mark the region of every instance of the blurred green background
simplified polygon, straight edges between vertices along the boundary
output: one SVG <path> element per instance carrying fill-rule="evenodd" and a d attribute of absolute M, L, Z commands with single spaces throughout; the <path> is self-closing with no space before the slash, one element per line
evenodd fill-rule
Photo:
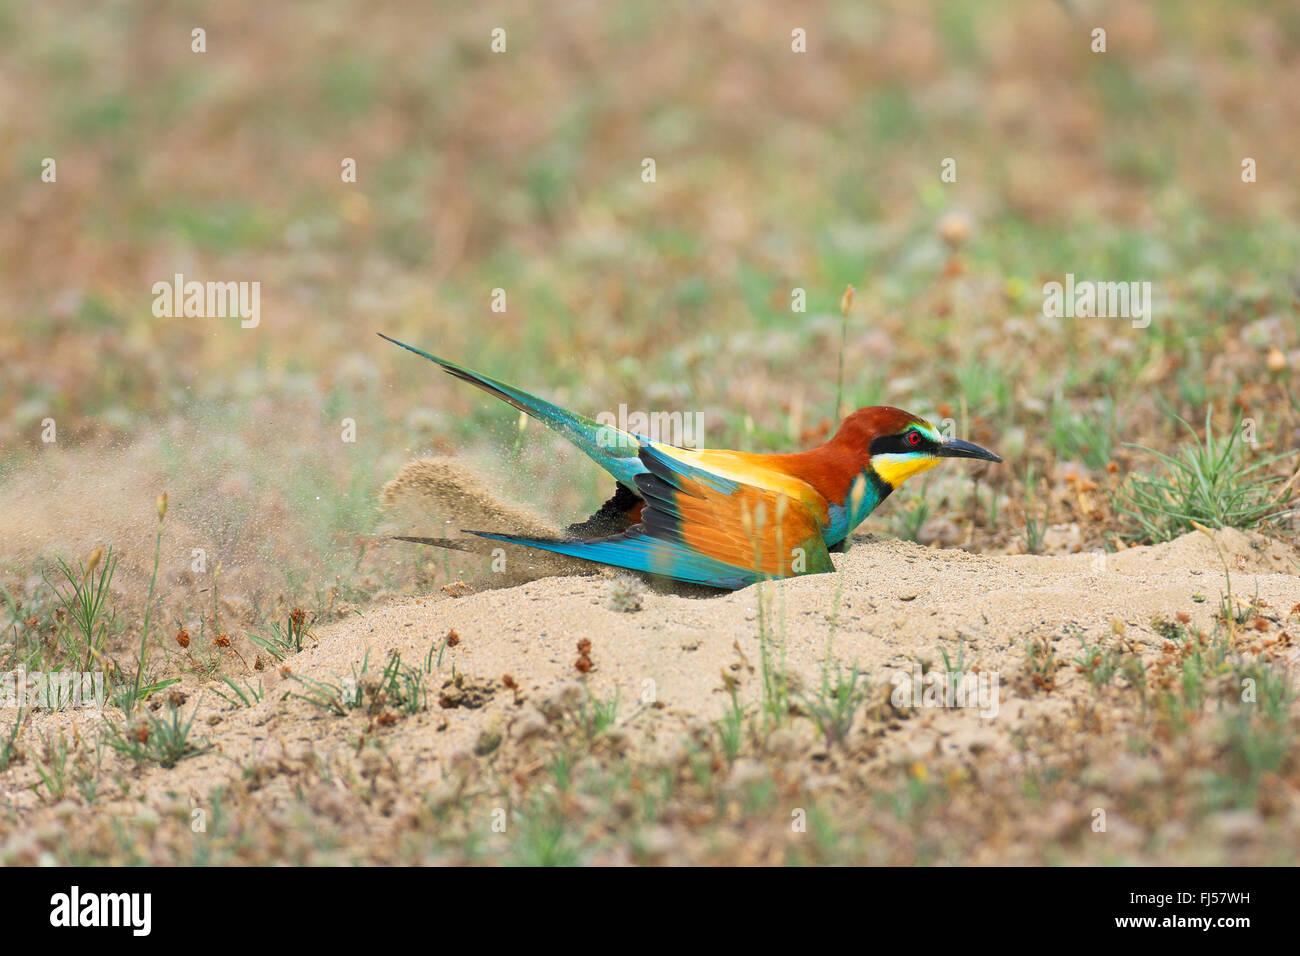
<path fill-rule="evenodd" d="M 1183 418 L 1257 416 L 1265 450 L 1295 448 L 1297 351 L 1300 8 L 1293 3 L 945 2 L 671 3 L 235 3 L 0 3 L 0 532 L 0 572 L 22 580 L 49 553 L 112 541 L 146 561 L 153 495 L 168 489 L 176 510 L 176 586 L 191 546 L 223 556 L 252 617 L 273 603 L 344 587 L 357 600 L 410 584 L 426 556 L 379 542 L 378 488 L 411 456 L 454 451 L 477 463 L 506 494 L 568 522 L 606 496 L 605 478 L 533 426 L 519 439 L 516 413 L 376 338 L 383 331 L 589 414 L 618 408 L 704 412 L 707 445 L 779 451 L 821 440 L 833 423 L 844 285 L 857 287 L 845 340 L 846 402 L 891 404 L 956 421 L 960 432 L 999 449 L 1009 465 L 975 486 L 967 473 L 938 477 L 873 520 L 875 530 L 989 550 L 1023 550 L 1023 513 L 1083 526 L 1062 548 L 1104 543 L 1114 515 L 1051 499 L 1066 474 L 1105 484 L 1110 461 L 1133 468 L 1127 441 L 1169 447 Z M 1044 319 L 1041 287 L 1069 274 L 1104 281 L 1152 281 L 1156 298 L 1150 329 L 1113 319 Z M 180 272 L 188 279 L 261 282 L 261 326 L 242 330 L 237 319 L 155 319 L 151 284 Z M 357 421 L 357 443 L 339 440 L 343 417 Z M 57 446 L 40 442 L 45 418 L 58 423 Z M 1257 160 L 1258 182 L 1242 183 L 1242 158 Z M 807 313 L 790 311 L 793 288 L 807 290 Z M 57 160 L 57 183 L 40 181 L 45 157 Z M 941 162 L 956 159 L 957 182 L 940 182 Z M 793 29 L 806 30 L 807 53 L 791 52 Z M 339 178 L 346 157 L 357 160 L 357 183 Z M 206 30 L 206 53 L 191 51 L 193 28 Z M 507 311 L 491 311 L 494 288 L 507 290 Z M 489 48 L 495 27 L 506 29 L 506 52 Z M 1096 27 L 1106 29 L 1106 53 L 1091 52 Z M 656 160 L 656 182 L 642 181 L 643 158 Z"/>

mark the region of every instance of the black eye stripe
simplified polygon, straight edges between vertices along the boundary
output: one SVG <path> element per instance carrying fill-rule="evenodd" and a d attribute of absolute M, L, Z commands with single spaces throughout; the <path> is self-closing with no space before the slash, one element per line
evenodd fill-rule
<path fill-rule="evenodd" d="M 925 450 L 931 447 L 933 443 L 925 436 L 916 430 L 910 430 L 905 432 L 879 437 L 873 440 L 869 448 L 869 453 L 873 455 L 886 454 L 907 454 Z"/>

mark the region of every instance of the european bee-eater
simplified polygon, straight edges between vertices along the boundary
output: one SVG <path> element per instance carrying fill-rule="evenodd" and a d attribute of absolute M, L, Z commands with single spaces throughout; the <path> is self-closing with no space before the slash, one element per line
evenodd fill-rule
<path fill-rule="evenodd" d="M 603 424 L 381 334 L 383 338 L 436 363 L 452 375 L 480 387 L 563 434 L 617 480 L 617 492 L 587 521 L 568 527 L 565 539 L 543 539 L 467 530 L 480 537 L 540 549 L 604 564 L 712 587 L 737 589 L 764 579 L 834 571 L 829 551 L 842 549 L 850 533 L 905 480 L 936 465 L 941 458 L 967 458 L 1001 462 L 999 455 L 970 442 L 948 437 L 921 418 L 895 407 L 873 406 L 851 412 L 828 442 L 811 450 L 789 454 L 760 454 L 723 450 L 693 450 L 662 443 Z M 455 547 L 449 540 L 406 538 L 415 541 Z"/>

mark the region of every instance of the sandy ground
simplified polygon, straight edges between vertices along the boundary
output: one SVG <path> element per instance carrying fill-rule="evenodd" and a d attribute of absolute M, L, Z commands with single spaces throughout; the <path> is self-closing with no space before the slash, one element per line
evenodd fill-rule
<path fill-rule="evenodd" d="M 833 658 L 869 673 L 878 715 L 896 674 L 911 674 L 918 660 L 942 669 L 942 651 L 998 684 L 993 708 L 920 708 L 908 719 L 862 719 L 854 731 L 871 739 L 831 761 L 846 775 L 831 787 L 854 789 L 869 771 L 947 759 L 996 773 L 1016 770 L 1026 735 L 1049 725 L 1067 736 L 1078 731 L 1078 703 L 1090 694 L 1084 676 L 1068 664 L 1082 652 L 1082 641 L 1116 640 L 1149 661 L 1163 642 L 1155 627 L 1182 612 L 1207 628 L 1229 568 L 1234 593 L 1256 599 L 1281 629 L 1300 598 L 1300 554 L 1292 547 L 1257 535 L 1225 531 L 1107 555 L 984 556 L 862 536 L 836 560 L 838 572 L 723 594 L 646 587 L 608 572 L 555 576 L 497 588 L 487 555 L 465 588 L 356 610 L 340 621 L 313 629 L 305 650 L 256 676 L 266 683 L 265 699 L 249 709 L 232 709 L 190 678 L 186 681 L 187 708 L 198 702 L 196 726 L 216 747 L 169 770 L 148 767 L 117 774 L 122 793 L 108 793 L 89 809 L 69 799 L 51 808 L 33 789 L 34 762 L 16 764 L 2 779 L 11 819 L 62 820 L 73 813 L 101 822 L 151 812 L 180 819 L 218 788 L 282 808 L 303 790 L 308 765 L 319 775 L 314 800 L 355 826 L 345 840 L 350 859 L 389 858 L 395 834 L 419 818 L 423 802 L 469 772 L 530 764 L 529 739 L 544 736 L 548 712 L 583 680 L 598 699 L 619 698 L 619 736 L 633 752 L 671 760 L 682 740 L 703 734 L 728 708 L 733 683 L 741 703 L 756 712 L 760 698 L 762 630 L 787 661 L 795 696 L 818 682 L 831 638 Z M 343 679 L 364 661 L 382 662 L 395 652 L 416 663 L 453 631 L 458 640 L 442 649 L 428 709 L 386 727 L 369 715 L 332 716 L 294 696 L 304 688 L 288 674 L 323 680 Z M 3 854 L 17 862 L 46 842 L 69 839 L 38 827 L 10 829 Z M 75 712 L 32 715 L 29 733 L 74 728 L 85 737 L 100 718 Z M 1050 691 L 1033 682 L 1028 666 L 1027 644 L 1044 640 L 1057 658 Z M 826 760 L 824 743 L 806 729 L 782 744 L 797 759 Z M 346 779 L 369 781 L 370 795 L 350 810 L 327 808 Z M 529 559 L 511 553 L 501 577 L 512 580 L 553 569 L 518 566 Z M 990 863 L 1016 860 L 1018 851 L 989 847 L 966 858 Z M 591 671 L 580 677 L 575 665 L 581 640 L 590 640 Z M 1294 648 L 1281 663 L 1296 664 Z M 1289 813 L 1300 818 L 1293 794 Z"/>
<path fill-rule="evenodd" d="M 910 669 L 918 657 L 939 666 L 942 647 L 954 661 L 964 641 L 967 665 L 1000 673 L 1001 712 L 989 721 L 970 708 L 939 714 L 930 733 L 914 725 L 898 744 L 921 755 L 951 736 L 1007 741 L 1019 722 L 1038 709 L 1060 707 L 1049 697 L 1016 691 L 1014 678 L 1023 668 L 1026 639 L 1041 636 L 1056 644 L 1059 658 L 1072 659 L 1082 651 L 1079 637 L 1107 633 L 1121 620 L 1130 639 L 1156 646 L 1160 640 L 1152 624 L 1199 606 L 1206 626 L 1223 582 L 1222 562 L 1208 538 L 1194 533 L 1169 544 L 1106 556 L 1102 568 L 1094 555 L 985 557 L 890 540 L 859 539 L 849 553 L 835 556 L 840 574 L 796 579 L 775 587 L 766 609 L 775 642 L 783 635 L 787 665 L 809 684 L 819 679 L 838 591 L 840 604 L 833 640 L 833 657 L 878 677 Z M 591 639 L 594 668 L 586 677 L 595 695 L 637 702 L 651 689 L 663 715 L 688 725 L 718 718 L 729 703 L 721 674 L 741 674 L 742 700 L 757 704 L 758 681 L 743 678 L 760 659 L 758 589 L 720 595 L 644 592 L 640 610 L 629 613 L 612 607 L 618 577 L 603 575 L 543 579 L 503 590 L 395 604 L 319 631 L 317 645 L 294 660 L 294 668 L 313 675 L 343 674 L 368 651 L 377 660 L 395 650 L 410 661 L 452 629 L 461 640 L 444 658 L 444 667 L 486 682 L 510 673 L 530 699 L 539 699 L 576 674 L 577 641 Z M 1294 552 L 1268 539 L 1227 531 L 1217 537 L 1234 571 L 1234 589 L 1285 610 L 1300 600 L 1300 569 Z M 481 709 L 456 715 L 430 748 L 435 760 L 472 747 L 483 726 L 497 718 L 508 726 L 524 712 L 507 694 Z M 1084 679 L 1066 674 L 1061 684 Z"/>

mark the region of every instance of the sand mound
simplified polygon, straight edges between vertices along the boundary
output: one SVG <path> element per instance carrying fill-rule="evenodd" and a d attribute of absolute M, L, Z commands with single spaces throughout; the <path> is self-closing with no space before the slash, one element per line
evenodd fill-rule
<path fill-rule="evenodd" d="M 461 527 L 493 531 L 505 531 L 534 536 L 546 536 L 558 533 L 558 527 L 528 510 L 507 504 L 489 490 L 482 479 L 469 467 L 454 457 L 420 459 L 409 463 L 382 489 L 380 497 L 384 505 L 408 521 L 410 534 L 459 538 Z"/>
<path fill-rule="evenodd" d="M 442 457 L 421 459 L 408 463 L 381 491 L 380 498 L 388 514 L 387 528 L 392 534 L 455 540 L 459 551 L 445 551 L 432 546 L 398 542 L 402 547 L 429 549 L 428 560 L 437 565 L 447 562 L 457 570 L 461 579 L 477 588 L 505 587 L 553 575 L 599 573 L 597 566 L 540 551 L 489 541 L 464 533 L 463 529 L 503 532 L 535 537 L 553 537 L 561 534 L 560 527 L 529 510 L 504 502 L 473 469 L 457 458 Z"/>
<path fill-rule="evenodd" d="M 985 787 L 1020 788 L 1027 740 L 1052 737 L 1047 756 L 1085 739 L 1080 713 L 1104 725 L 1118 718 L 1073 663 L 1088 645 L 1119 641 L 1149 664 L 1162 653 L 1161 622 L 1189 613 L 1192 626 L 1209 626 L 1224 580 L 1221 552 L 1231 564 L 1233 592 L 1260 600 L 1258 613 L 1271 619 L 1268 639 L 1293 659 L 1298 655 L 1283 637 L 1300 597 L 1300 552 L 1256 535 L 1222 531 L 1107 556 L 985 556 L 863 536 L 836 560 L 838 571 L 719 594 L 644 590 L 631 602 L 612 599 L 623 583 L 589 576 L 562 576 L 456 597 L 434 588 L 427 598 L 372 605 L 312 631 L 307 648 L 261 674 L 266 696 L 249 708 L 229 708 L 205 687 L 186 682 L 213 750 L 168 770 L 145 768 L 133 776 L 130 795 L 103 799 L 99 820 L 136 812 L 142 803 L 168 812 L 182 793 L 198 799 L 218 788 L 234 789 L 258 815 L 292 803 L 299 788 L 323 767 L 367 780 L 365 801 L 344 814 L 335 785 L 313 785 L 314 799 L 344 840 L 384 859 L 397 859 L 424 794 L 455 803 L 470 778 L 487 790 L 516 770 L 526 778 L 545 764 L 531 749 L 552 700 L 584 693 L 575 682 L 578 641 L 590 641 L 590 668 L 583 679 L 599 700 L 620 700 L 620 743 L 648 761 L 675 760 L 684 740 L 708 738 L 736 692 L 740 703 L 754 713 L 762 695 L 762 632 L 785 664 L 795 700 L 817 683 L 827 653 L 868 673 L 874 698 L 850 746 L 852 757 L 832 757 L 814 739 L 787 738 L 805 788 L 830 787 L 847 799 L 865 799 L 910 767 L 940 766 L 979 780 L 969 809 L 986 829 L 1002 798 L 985 807 L 977 800 Z M 345 682 L 362 661 L 422 660 L 439 647 L 430 708 L 381 728 L 361 712 L 340 719 L 304 702 L 302 680 Z M 895 717 L 884 711 L 895 677 L 925 667 L 944 672 L 944 655 L 997 684 L 991 707 L 928 707 Z M 482 518 L 533 520 L 502 507 L 453 464 L 418 462 L 386 491 L 386 500 L 425 504 L 453 494 L 460 507 L 467 487 L 478 499 Z M 1177 847 L 1151 850 L 1137 826 L 1117 827 L 1129 859 L 1270 860 L 1267 834 L 1249 848 L 1217 846 L 1185 833 Z M 1041 862 L 1054 841 L 1031 816 L 1018 816 L 964 858 L 976 862 Z M 18 767 L 8 798 L 19 810 L 38 810 L 34 770 Z M 1088 786 L 1105 790 L 1135 758 L 1120 754 L 1116 771 L 1095 771 Z M 86 719 L 74 712 L 33 717 L 40 732 Z M 1094 862 L 1112 850 L 1085 839 L 1072 852 Z M 1081 806 L 1116 805 L 1122 797 L 1089 793 Z M 357 745 L 368 720 L 381 749 Z M 188 842 L 188 802 L 177 832 Z M 1030 647 L 1043 648 L 1036 665 Z"/>
<path fill-rule="evenodd" d="M 1082 651 L 1081 638 L 1094 642 L 1122 620 L 1129 638 L 1159 646 L 1158 625 L 1182 611 L 1208 628 L 1224 578 L 1214 547 L 1204 535 L 1189 535 L 1167 544 L 1132 549 L 1100 566 L 1092 556 L 986 556 L 861 537 L 847 554 L 835 556 L 840 573 L 804 577 L 766 586 L 769 633 L 784 640 L 790 669 L 812 679 L 818 674 L 833 626 L 835 658 L 858 663 L 879 681 L 918 658 L 937 663 L 942 649 L 954 655 L 964 643 L 967 665 L 1003 674 L 1002 717 L 980 730 L 1010 731 L 1044 700 L 1010 687 L 1025 667 L 1025 641 L 1041 637 L 1053 645 L 1060 660 L 1070 660 Z M 296 657 L 295 670 L 318 675 L 343 674 L 370 649 L 373 660 L 398 650 L 409 660 L 453 628 L 461 638 L 443 667 L 487 679 L 509 672 L 526 693 L 543 693 L 574 676 L 575 642 L 586 637 L 594 643 L 592 685 L 600 694 L 638 700 L 648 679 L 654 682 L 658 699 L 684 723 L 718 717 L 728 702 L 719 673 L 741 674 L 742 698 L 757 695 L 757 684 L 732 667 L 741 658 L 759 660 L 759 588 L 708 594 L 644 591 L 638 612 L 622 613 L 611 598 L 618 582 L 602 578 L 559 576 L 455 599 L 443 594 L 371 608 L 363 615 L 319 630 L 317 647 Z M 1215 535 L 1220 548 L 1231 556 L 1262 553 L 1268 565 L 1233 574 L 1234 592 L 1260 599 L 1283 616 L 1300 600 L 1300 552 L 1259 536 L 1229 531 Z M 492 705 L 475 717 L 455 720 L 439 738 L 438 751 L 446 754 L 472 743 Z M 976 714 L 940 713 L 938 721 L 981 724 Z M 1083 679 L 1062 671 L 1064 685 Z"/>

